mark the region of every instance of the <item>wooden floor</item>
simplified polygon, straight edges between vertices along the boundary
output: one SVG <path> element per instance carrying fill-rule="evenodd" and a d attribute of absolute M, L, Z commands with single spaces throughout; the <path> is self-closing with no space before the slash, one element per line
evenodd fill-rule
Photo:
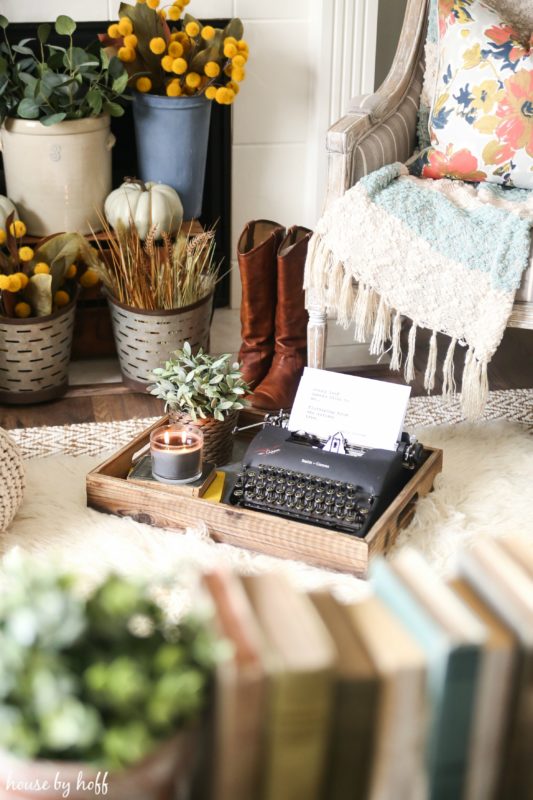
<path fill-rule="evenodd" d="M 111 421 L 162 415 L 162 402 L 146 394 L 133 394 L 115 383 L 97 387 L 74 387 L 66 397 L 46 404 L 23 406 L 0 406 L 0 427 L 13 428 Z M 533 331 L 507 329 L 502 343 L 489 367 L 490 389 L 533 388 Z M 415 361 L 417 376 L 412 385 L 413 396 L 424 394 L 423 381 L 427 355 L 429 336 L 419 331 Z M 391 373 L 386 365 L 359 368 L 356 373 L 367 377 L 403 383 L 402 373 Z M 439 337 L 439 360 L 441 364 L 447 343 L 445 337 Z M 460 376 L 461 366 L 460 361 L 465 351 L 458 347 L 456 354 L 456 372 Z M 435 391 L 441 390 L 438 384 Z"/>

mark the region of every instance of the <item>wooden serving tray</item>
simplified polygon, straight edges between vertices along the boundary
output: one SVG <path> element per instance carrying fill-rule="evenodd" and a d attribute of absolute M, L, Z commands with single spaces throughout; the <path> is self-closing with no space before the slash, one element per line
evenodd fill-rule
<path fill-rule="evenodd" d="M 126 446 L 88 474 L 86 484 L 88 505 L 100 511 L 133 518 L 138 521 L 152 525 L 181 531 L 200 522 L 206 522 L 213 540 L 284 558 L 299 560 L 319 567 L 350 573 L 361 578 L 366 578 L 370 557 L 387 553 L 394 543 L 400 530 L 408 525 L 414 516 L 417 499 L 426 495 L 432 490 L 435 477 L 442 469 L 442 450 L 426 448 L 426 460 L 404 488 L 363 539 L 357 537 L 251 510 L 191 497 L 178 496 L 172 486 L 126 479 L 134 454 L 146 444 L 152 429 L 166 423 L 169 418 L 163 418 L 147 429 Z"/>

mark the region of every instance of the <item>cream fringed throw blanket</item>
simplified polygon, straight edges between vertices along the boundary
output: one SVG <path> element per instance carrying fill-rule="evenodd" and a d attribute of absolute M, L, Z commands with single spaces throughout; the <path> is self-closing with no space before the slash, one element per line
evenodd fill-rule
<path fill-rule="evenodd" d="M 383 168 L 361 179 L 349 192 L 331 204 L 318 223 L 309 247 L 305 280 L 308 306 L 316 303 L 337 315 L 338 322 L 346 327 L 354 323 L 356 341 L 369 341 L 372 355 L 391 351 L 391 370 L 403 368 L 407 383 L 414 378 L 414 357 L 417 328 L 426 328 L 432 331 L 424 385 L 430 392 L 434 386 L 437 360 L 437 331 L 452 337 L 443 364 L 443 394 L 454 394 L 453 354 L 457 346 L 466 348 L 462 388 L 462 407 L 466 418 L 475 418 L 483 411 L 488 391 L 487 366 L 501 340 L 522 275 L 528 263 L 531 243 L 530 230 L 533 220 L 533 193 L 523 190 L 505 189 L 489 184 L 473 185 L 447 179 L 436 181 L 419 179 L 409 175 L 406 167 L 398 163 Z M 400 333 L 402 315 L 412 320 L 405 359 L 401 356 Z"/>

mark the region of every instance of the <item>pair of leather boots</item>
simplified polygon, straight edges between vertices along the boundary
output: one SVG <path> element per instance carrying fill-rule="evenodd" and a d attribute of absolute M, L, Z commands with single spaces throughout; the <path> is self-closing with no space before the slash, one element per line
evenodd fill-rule
<path fill-rule="evenodd" d="M 307 357 L 307 315 L 303 288 L 304 270 L 308 244 L 312 231 L 301 226 L 293 226 L 287 230 L 278 223 L 266 219 L 247 223 L 238 241 L 238 260 L 242 283 L 241 332 L 242 343 L 239 354 L 244 379 L 254 392 L 246 399 L 256 408 L 271 410 L 291 408 Z"/>

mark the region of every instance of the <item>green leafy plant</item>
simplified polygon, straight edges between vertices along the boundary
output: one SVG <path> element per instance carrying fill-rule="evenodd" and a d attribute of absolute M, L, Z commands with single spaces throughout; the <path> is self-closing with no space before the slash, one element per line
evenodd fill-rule
<path fill-rule="evenodd" d="M 231 363 L 231 354 L 212 356 L 206 353 L 200 348 L 197 354 L 193 355 L 189 342 L 185 342 L 183 349 L 175 352 L 175 357 L 168 360 L 164 367 L 155 369 L 152 373 L 156 383 L 149 387 L 151 394 L 165 401 L 165 409 L 180 410 L 188 413 L 194 421 L 213 417 L 221 422 L 231 412 L 244 408 L 245 404 L 243 398 L 250 390 L 242 377 L 238 363 Z"/>
<path fill-rule="evenodd" d="M 154 599 L 155 587 L 112 575 L 85 597 L 77 591 L 73 579 L 26 558 L 14 558 L 2 568 L 0 602 L 0 746 L 17 757 L 84 761 L 113 770 L 139 761 L 202 712 L 207 702 L 210 677 L 221 645 L 214 640 L 204 619 L 198 614 L 172 624 Z"/>
<path fill-rule="evenodd" d="M 9 43 L 7 34 L 8 20 L 0 14 L 0 24 L 4 41 L 0 41 L 0 124 L 8 117 L 27 119 L 37 119 L 45 125 L 52 125 L 61 121 L 79 119 L 96 116 L 104 113 L 119 117 L 125 112 L 119 100 L 124 95 L 129 78 L 123 64 L 116 56 L 110 57 L 96 40 L 86 49 L 74 45 L 73 40 L 76 24 L 69 16 L 60 15 L 54 25 L 57 35 L 68 37 L 68 45 L 64 47 L 47 43 L 52 31 L 52 24 L 44 23 L 37 27 L 37 39 L 27 38 L 14 45 Z"/>

